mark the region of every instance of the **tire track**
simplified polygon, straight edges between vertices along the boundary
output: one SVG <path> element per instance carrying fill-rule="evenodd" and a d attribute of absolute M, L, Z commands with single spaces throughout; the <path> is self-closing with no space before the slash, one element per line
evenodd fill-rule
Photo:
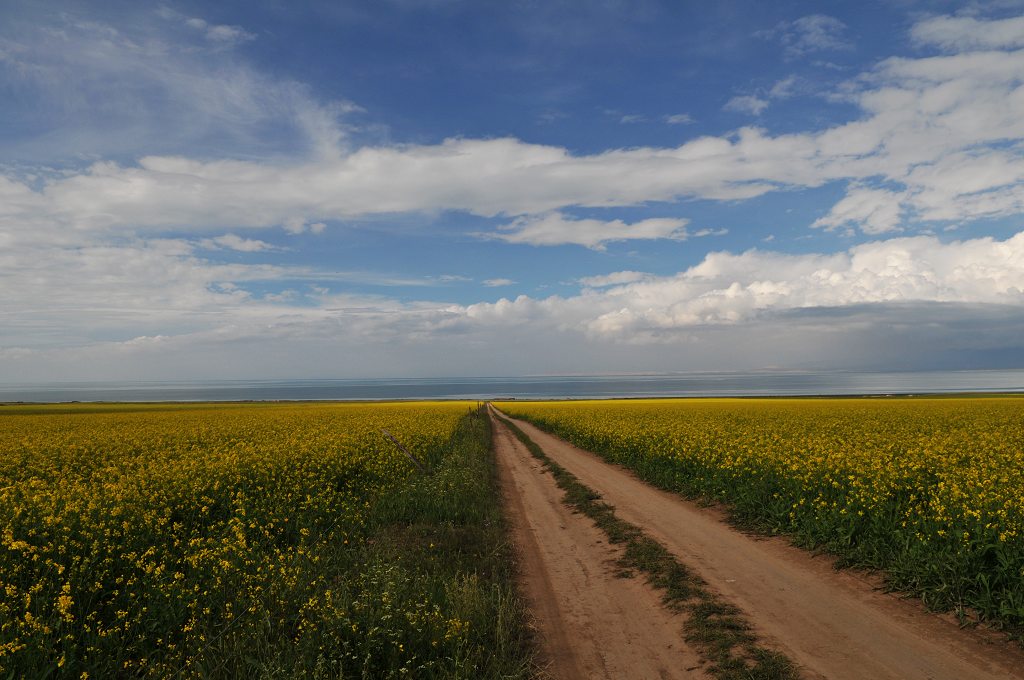
<path fill-rule="evenodd" d="M 639 579 L 617 577 L 615 562 L 622 552 L 607 543 L 605 536 L 588 518 L 570 511 L 553 479 L 506 427 L 493 418 L 495 449 L 504 504 L 518 553 L 523 594 L 531 605 L 539 640 L 551 676 L 563 680 L 599 678 L 707 678 L 697 653 L 683 642 L 681 618 L 662 607 L 659 595 Z"/>

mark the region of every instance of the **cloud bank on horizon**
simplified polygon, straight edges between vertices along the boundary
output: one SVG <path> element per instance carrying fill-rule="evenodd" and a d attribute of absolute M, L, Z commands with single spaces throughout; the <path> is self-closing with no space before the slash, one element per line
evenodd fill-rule
<path fill-rule="evenodd" d="M 226 4 L 216 10 L 183 2 L 151 9 L 115 3 L 93 9 L 13 3 L 0 12 L 0 82 L 8 93 L 0 144 L 0 372 L 7 381 L 86 379 L 432 375 L 781 368 L 996 368 L 1024 364 L 1024 8 L 1003 2 L 947 13 L 905 6 L 866 15 L 853 3 L 792 14 L 742 1 L 693 17 L 671 3 L 490 8 L 455 1 L 426 7 L 358 2 L 286 11 L 275 5 Z M 479 42 L 497 31 L 493 47 Z"/>

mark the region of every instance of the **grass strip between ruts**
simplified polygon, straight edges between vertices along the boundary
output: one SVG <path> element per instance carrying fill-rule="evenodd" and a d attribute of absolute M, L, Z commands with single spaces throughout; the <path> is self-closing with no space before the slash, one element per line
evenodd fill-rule
<path fill-rule="evenodd" d="M 621 577 L 631 577 L 634 570 L 642 572 L 650 584 L 662 591 L 664 606 L 686 616 L 684 627 L 685 637 L 710 664 L 710 673 L 722 680 L 787 680 L 801 677 L 795 664 L 779 652 L 763 647 L 738 609 L 712 592 L 704 581 L 676 559 L 664 546 L 644 534 L 640 528 L 617 517 L 612 506 L 600 500 L 600 495 L 584 485 L 571 473 L 550 459 L 538 445 L 513 423 L 494 410 L 497 416 L 551 473 L 557 484 L 565 493 L 563 502 L 593 520 L 605 533 L 611 543 L 623 546 L 625 550 L 618 563 Z"/>

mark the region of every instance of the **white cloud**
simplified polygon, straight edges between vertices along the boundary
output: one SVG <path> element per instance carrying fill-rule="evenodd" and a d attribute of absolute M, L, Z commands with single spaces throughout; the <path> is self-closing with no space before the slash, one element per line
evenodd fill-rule
<path fill-rule="evenodd" d="M 346 102 L 319 103 L 303 84 L 266 76 L 237 59 L 232 49 L 255 36 L 236 26 L 214 25 L 167 10 L 154 14 L 143 12 L 118 25 L 76 19 L 71 14 L 42 18 L 22 33 L 0 31 L 0 84 L 16 92 L 20 106 L 11 110 L 12 117 L 29 110 L 34 118 L 21 122 L 26 130 L 40 129 L 39 134 L 21 134 L 17 140 L 5 140 L 5 155 L 12 158 L 54 158 L 62 161 L 79 156 L 97 157 L 198 148 L 208 157 L 236 151 L 273 154 L 284 148 L 315 148 L 325 140 L 341 141 L 339 115 L 352 109 Z M 270 138 L 285 146 L 273 147 Z M 276 135 L 266 134 L 272 125 Z"/>
<path fill-rule="evenodd" d="M 206 39 L 210 41 L 227 45 L 232 45 L 252 40 L 256 38 L 255 34 L 250 33 L 238 26 L 226 25 L 213 25 L 200 18 L 193 17 L 185 20 L 186 25 L 203 33 Z"/>
<path fill-rule="evenodd" d="M 846 196 L 831 208 L 827 215 L 815 221 L 811 226 L 832 230 L 842 227 L 858 227 L 865 234 L 878 234 L 898 230 L 902 219 L 902 210 L 903 194 L 884 190 L 861 187 L 853 187 L 848 191 Z"/>
<path fill-rule="evenodd" d="M 691 234 L 693 237 L 722 236 L 728 234 L 729 230 L 725 228 L 713 229 L 706 228 L 695 231 Z"/>
<path fill-rule="evenodd" d="M 292 120 L 315 144 L 310 153 L 262 160 L 208 160 L 156 154 L 131 163 L 97 162 L 85 169 L 0 177 L 0 298 L 3 356 L 23 358 L 35 348 L 87 347 L 96 342 L 122 342 L 117 351 L 141 352 L 143 347 L 188 349 L 243 339 L 247 342 L 346 342 L 357 348 L 371 338 L 423 343 L 422 358 L 456 335 L 486 344 L 495 328 L 533 333 L 546 342 L 560 333 L 576 339 L 682 341 L 723 325 L 759 324 L 766 319 L 824 309 L 866 325 L 881 318 L 872 305 L 997 305 L 1020 316 L 1024 237 L 943 243 L 927 237 L 865 243 L 844 253 L 794 256 L 760 251 L 710 254 L 700 265 L 670 278 L 623 272 L 581 280 L 587 289 L 572 297 L 520 298 L 490 304 L 402 303 L 384 298 L 343 296 L 309 287 L 331 281 L 433 287 L 448 280 L 252 265 L 220 265 L 197 256 L 195 240 L 152 238 L 168 230 L 208 235 L 198 243 L 256 253 L 267 243 L 233 233 L 247 228 L 282 227 L 294 233 L 323 231 L 326 221 L 378 214 L 454 210 L 506 220 L 490 237 L 537 245 L 576 244 L 598 250 L 620 239 L 686 239 L 687 220 L 668 218 L 636 221 L 572 218 L 566 210 L 634 205 L 692 197 L 734 201 L 776 190 L 847 181 L 847 195 L 813 226 L 877 234 L 912 228 L 921 220 L 950 221 L 1024 214 L 1024 52 L 988 49 L 964 54 L 884 60 L 838 93 L 862 112 L 851 122 L 817 131 L 778 135 L 751 126 L 721 137 L 698 137 L 676 147 L 644 147 L 585 154 L 515 139 L 450 139 L 438 144 L 345 147 L 335 109 L 318 105 L 299 87 L 301 107 L 272 103 L 294 91 L 289 86 L 253 76 L 241 80 L 237 119 Z M 6 51 L 5 67 L 52 74 L 61 88 L 82 71 L 63 71 L 83 49 L 83 34 L 109 36 L 111 54 L 83 54 L 85 66 L 99 65 L 97 80 L 126 68 L 133 83 L 163 58 L 156 45 L 135 46 L 117 31 L 77 26 L 59 56 L 47 62 L 34 45 Z M 174 100 L 198 96 L 197 116 L 214 118 L 225 104 L 216 97 L 229 75 L 171 59 L 171 75 L 155 74 L 158 89 Z M 253 281 L 272 281 L 290 287 L 283 293 L 255 295 L 248 290 Z"/>
<path fill-rule="evenodd" d="M 783 45 L 788 56 L 796 58 L 813 52 L 844 50 L 852 49 L 852 45 L 845 37 L 847 26 L 839 19 L 826 15 L 816 14 L 802 17 L 792 21 L 780 22 L 773 29 L 756 33 L 761 37 L 776 39 Z"/>
<path fill-rule="evenodd" d="M 791 97 L 795 94 L 796 90 L 800 84 L 799 78 L 795 75 L 791 75 L 774 83 L 768 92 L 768 96 L 773 99 L 785 99 Z"/>
<path fill-rule="evenodd" d="M 598 250 L 604 250 L 608 242 L 641 239 L 662 239 L 683 240 L 687 239 L 686 226 L 689 220 L 672 218 L 654 218 L 628 223 L 621 220 L 605 221 L 593 219 L 573 219 L 561 213 L 554 212 L 538 216 L 520 218 L 500 228 L 492 237 L 512 243 L 522 243 L 539 246 L 575 244 Z"/>
<path fill-rule="evenodd" d="M 788 311 L 828 308 L 856 308 L 862 305 L 939 303 L 1012 305 L 1017 310 L 1024 308 L 1024 231 L 1005 241 L 983 238 L 944 244 L 934 237 L 901 238 L 864 243 L 841 253 L 793 255 L 757 250 L 736 254 L 726 252 L 710 253 L 701 263 L 674 276 L 655 277 L 635 272 L 624 272 L 581 280 L 587 289 L 577 297 L 540 300 L 524 297 L 512 301 L 469 306 L 469 315 L 515 324 L 549 316 L 550 322 L 580 326 L 593 335 L 633 341 L 672 338 L 672 332 L 686 332 L 699 326 L 741 323 Z"/>
<path fill-rule="evenodd" d="M 253 241 L 226 236 L 196 244 L 182 239 L 153 239 L 125 244 L 84 246 L 48 244 L 0 250 L 0 305 L 6 319 L 0 329 L 0 347 L 36 348 L 82 346 L 108 341 L 121 341 L 138 336 L 173 336 L 203 333 L 211 336 L 257 337 L 269 323 L 306 324 L 331 316 L 342 309 L 349 313 L 361 305 L 381 309 L 418 309 L 416 304 L 404 305 L 380 297 L 335 295 L 329 287 L 336 283 L 386 287 L 432 287 L 465 277 L 414 277 L 367 271 L 340 271 L 302 266 L 213 262 L 197 252 L 200 247 L 240 247 L 241 252 L 259 252 Z M 256 296 L 249 289 L 255 284 L 279 287 L 281 293 Z"/>
<path fill-rule="evenodd" d="M 556 110 L 549 110 L 541 112 L 537 117 L 537 121 L 539 124 L 546 125 L 553 124 L 570 117 L 570 115 L 562 111 Z"/>
<path fill-rule="evenodd" d="M 496 278 L 492 279 L 488 279 L 483 281 L 483 285 L 487 287 L 503 287 L 511 285 L 515 285 L 516 281 L 506 278 Z"/>
<path fill-rule="evenodd" d="M 579 283 L 584 286 L 592 288 L 600 288 L 637 282 L 652 278 L 650 274 L 642 272 L 628 270 L 611 273 L 611 274 L 586 277 L 579 279 Z"/>
<path fill-rule="evenodd" d="M 686 125 L 694 123 L 695 121 L 690 114 L 685 113 L 673 114 L 664 116 L 664 121 L 669 124 L 676 125 Z"/>
<path fill-rule="evenodd" d="M 217 249 L 224 248 L 241 252 L 259 252 L 273 250 L 277 249 L 272 245 L 260 240 L 243 238 L 233 234 L 225 234 L 225 235 L 207 239 L 202 239 L 199 244 L 207 249 Z"/>
<path fill-rule="evenodd" d="M 1024 17 L 1015 17 L 997 20 L 982 20 L 968 16 L 937 16 L 916 23 L 911 30 L 911 37 L 917 43 L 923 45 L 933 45 L 949 51 L 962 51 L 986 49 L 1024 48 Z"/>
<path fill-rule="evenodd" d="M 172 228 L 205 231 L 227 227 L 266 227 L 283 225 L 295 233 L 311 220 L 343 219 L 365 215 L 413 211 L 464 210 L 484 216 L 543 213 L 570 205 L 609 207 L 694 195 L 715 199 L 738 199 L 763 194 L 774 186 L 762 180 L 767 173 L 775 183 L 817 184 L 826 178 L 817 178 L 805 162 L 779 166 L 777 159 L 813 153 L 813 143 L 798 137 L 770 138 L 755 130 L 741 130 L 734 139 L 700 138 L 673 149 L 644 148 L 612 151 L 586 156 L 572 156 L 563 148 L 529 144 L 513 139 L 474 140 L 452 139 L 438 145 L 366 148 L 344 155 L 286 164 L 227 160 L 205 162 L 179 157 L 155 156 L 142 158 L 136 167 L 98 162 L 81 173 L 51 179 L 37 192 L 11 179 L 5 190 L 22 196 L 11 219 L 42 219 L 56 228 L 160 230 Z"/>
<path fill-rule="evenodd" d="M 231 44 L 235 44 L 255 39 L 255 35 L 247 32 L 237 26 L 219 25 L 215 25 L 207 27 L 206 34 L 206 39 L 216 42 Z"/>
<path fill-rule="evenodd" d="M 724 110 L 760 115 L 769 105 L 768 101 L 753 95 L 744 95 L 742 96 L 736 96 L 730 99 L 723 107 Z"/>
<path fill-rule="evenodd" d="M 0 181 L 0 192 L 13 199 L 0 207 L 0 239 L 65 238 L 90 230 L 143 233 L 170 229 L 206 232 L 282 225 L 293 231 L 322 229 L 326 221 L 389 213 L 459 210 L 483 216 L 534 216 L 575 207 L 603 208 L 691 198 L 741 200 L 779 189 L 818 186 L 831 181 L 850 181 L 854 199 L 881 179 L 889 191 L 902 194 L 903 218 L 952 221 L 1019 214 L 1024 200 L 1024 178 L 1020 175 L 1024 146 L 1024 51 L 991 51 L 912 59 L 887 59 L 849 83 L 839 94 L 863 110 L 860 118 L 819 131 L 778 135 L 751 126 L 721 137 L 696 137 L 676 147 L 643 147 L 577 155 L 562 147 L 527 143 L 517 139 L 450 139 L 438 144 L 343 148 L 330 113 L 308 114 L 305 125 L 318 140 L 317 152 L 304 157 L 269 160 L 210 160 L 156 155 L 143 157 L 135 164 L 97 163 L 79 172 L 49 176 L 30 185 L 12 176 Z M 895 224 L 891 207 L 863 223 L 876 233 Z M 735 104 L 751 113 L 763 110 L 767 100 L 749 96 L 750 101 Z"/>
<path fill-rule="evenodd" d="M 647 118 L 641 114 L 628 114 L 621 116 L 619 122 L 623 124 L 630 124 L 646 122 Z"/>
<path fill-rule="evenodd" d="M 905 366 L 923 356 L 948 360 L 962 347 L 1019 347 L 1024 303 L 1024 231 L 1004 241 L 984 238 L 944 243 L 933 237 L 899 238 L 862 244 L 838 253 L 792 255 L 759 250 L 711 253 L 697 265 L 670 277 L 623 271 L 583 280 L 578 295 L 538 299 L 525 296 L 465 306 L 440 302 L 405 303 L 379 296 L 335 294 L 319 286 L 302 295 L 293 285 L 277 295 L 255 297 L 246 290 L 247 282 L 288 280 L 299 274 L 280 267 L 213 264 L 195 256 L 187 242 L 166 240 L 118 247 L 45 249 L 45 259 L 0 252 L 0 304 L 7 316 L 0 333 L 0 369 L 7 378 L 96 379 L 247 376 L 260 357 L 275 355 L 274 376 L 293 377 L 315 365 L 319 375 L 394 375 L 421 373 L 426 365 L 438 375 L 492 370 L 495 352 L 508 356 L 507 371 L 542 371 L 552 345 L 572 347 L 560 369 L 596 371 L 610 364 L 653 370 L 710 367 L 739 369 L 768 364 L 806 366 L 808 361 L 862 361 L 869 365 Z"/>

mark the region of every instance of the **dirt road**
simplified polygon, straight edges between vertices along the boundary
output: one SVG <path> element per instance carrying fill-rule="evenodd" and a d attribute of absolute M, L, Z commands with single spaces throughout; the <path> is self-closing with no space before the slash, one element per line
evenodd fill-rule
<path fill-rule="evenodd" d="M 626 471 L 521 421 L 513 421 L 556 462 L 614 506 L 619 517 L 641 527 L 746 614 L 760 636 L 798 663 L 806 675 L 837 680 L 927 679 L 946 680 L 1024 678 L 1024 654 L 1016 647 L 972 631 L 960 630 L 951 619 L 930 614 L 917 604 L 879 591 L 866 579 L 850 572 L 834 572 L 829 560 L 812 556 L 780 539 L 751 538 L 723 523 L 721 514 L 645 484 Z"/>
<path fill-rule="evenodd" d="M 683 642 L 681 618 L 662 607 L 659 596 L 639 578 L 622 578 L 615 576 L 618 549 L 608 544 L 602 531 L 583 515 L 573 513 L 561 500 L 563 494 L 551 477 L 507 428 L 495 422 L 495 447 L 503 493 L 513 537 L 520 556 L 520 567 L 526 598 L 530 603 L 550 676 L 559 680 L 602 678 L 706 678 L 698 655 Z"/>

